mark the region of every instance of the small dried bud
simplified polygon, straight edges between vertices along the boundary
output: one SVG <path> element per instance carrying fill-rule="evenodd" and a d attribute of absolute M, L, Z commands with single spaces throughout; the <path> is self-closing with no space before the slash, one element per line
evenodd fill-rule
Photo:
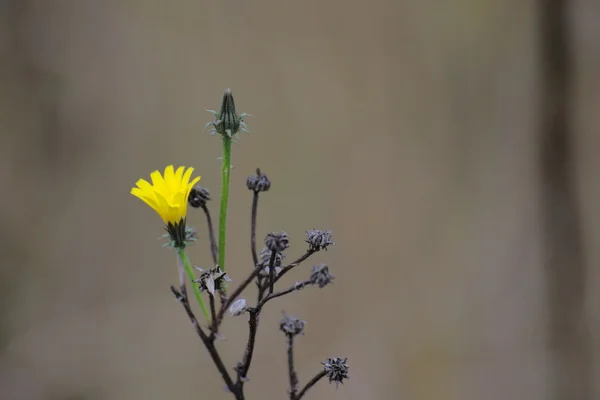
<path fill-rule="evenodd" d="M 276 232 L 278 233 L 273 232 L 268 234 L 265 239 L 265 244 L 268 250 L 280 253 L 289 247 L 289 239 L 287 233 L 283 232 Z"/>
<path fill-rule="evenodd" d="M 195 268 L 202 272 L 199 278 L 193 281 L 199 284 L 200 291 L 207 291 L 214 296 L 215 290 L 221 290 L 223 286 L 224 282 L 230 282 L 232 281 L 228 275 L 218 267 L 208 270 L 204 270 L 197 267 Z"/>
<path fill-rule="evenodd" d="M 307 322 L 293 317 L 284 316 L 284 317 L 280 322 L 280 328 L 285 334 L 290 336 L 294 336 L 302 334 L 306 323 Z"/>
<path fill-rule="evenodd" d="M 316 230 L 312 230 L 306 231 L 307 239 L 306 241 L 309 245 L 311 250 L 315 251 L 326 250 L 329 245 L 336 245 L 332 240 L 331 231 Z"/>
<path fill-rule="evenodd" d="M 263 267 L 259 273 L 260 276 L 265 277 L 270 277 L 270 269 L 268 265 L 264 267 Z M 282 268 L 280 267 L 274 267 L 274 274 L 276 278 L 280 273 Z"/>
<path fill-rule="evenodd" d="M 322 363 L 324 366 L 324 371 L 328 373 L 329 382 L 336 382 L 336 385 L 343 382 L 344 379 L 349 379 L 348 371 L 349 367 L 347 363 L 347 358 L 328 358 L 328 360 Z"/>
<path fill-rule="evenodd" d="M 206 205 L 206 202 L 210 200 L 210 194 L 208 190 L 198 185 L 197 185 L 191 189 L 188 199 L 188 203 L 194 208 L 202 207 Z"/>
<path fill-rule="evenodd" d="M 238 299 L 230 306 L 229 311 L 232 316 L 238 316 L 244 314 L 247 310 L 247 303 L 245 298 L 242 298 Z"/>
<path fill-rule="evenodd" d="M 265 246 L 259 255 L 259 266 L 262 267 L 268 267 L 270 262 L 271 254 L 273 253 L 267 248 Z M 283 258 L 286 258 L 283 254 L 278 252 L 275 257 L 274 264 L 275 267 L 280 267 L 282 264 Z"/>
<path fill-rule="evenodd" d="M 312 270 L 310 278 L 311 283 L 319 286 L 319 288 L 322 288 L 329 284 L 333 281 L 335 277 L 331 275 L 329 271 L 328 266 L 324 264 L 320 264 L 312 267 Z"/>
<path fill-rule="evenodd" d="M 262 173 L 260 169 L 256 169 L 256 175 L 252 175 L 247 178 L 247 185 L 248 189 L 257 192 L 264 192 L 269 190 L 271 183 L 266 175 Z"/>

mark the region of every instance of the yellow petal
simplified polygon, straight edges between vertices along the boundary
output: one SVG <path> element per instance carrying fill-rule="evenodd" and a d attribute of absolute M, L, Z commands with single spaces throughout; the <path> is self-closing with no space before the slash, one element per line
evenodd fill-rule
<path fill-rule="evenodd" d="M 183 187 L 185 187 L 187 185 L 194 170 L 194 168 L 193 167 L 189 167 L 185 172 L 185 173 L 182 178 L 182 180 L 181 182 Z"/>
<path fill-rule="evenodd" d="M 162 194 L 158 193 L 156 193 L 157 202 L 158 206 L 157 212 L 163 220 L 163 221 L 166 225 L 169 222 L 173 222 L 173 219 L 171 209 L 167 200 Z"/>
<path fill-rule="evenodd" d="M 163 177 L 160 173 L 159 171 L 155 171 L 151 173 L 151 177 L 153 188 L 154 191 L 159 192 L 163 194 L 166 194 L 167 190 Z"/>
<path fill-rule="evenodd" d="M 170 188 L 171 185 L 174 180 L 174 169 L 173 165 L 170 165 L 166 167 L 164 173 L 164 180 L 168 188 Z"/>
<path fill-rule="evenodd" d="M 153 197 L 154 190 L 153 186 L 150 183 L 143 179 L 141 179 L 136 182 L 137 189 L 138 188 L 144 193 L 149 196 L 152 195 Z"/>
<path fill-rule="evenodd" d="M 180 166 L 176 171 L 175 176 L 175 181 L 176 181 L 178 185 L 180 185 L 182 181 L 183 171 L 184 173 L 185 168 L 184 166 Z"/>
<path fill-rule="evenodd" d="M 137 197 L 148 205 L 158 213 L 160 214 L 159 208 L 157 203 L 155 199 L 147 197 L 140 189 L 136 188 L 132 188 L 131 190 L 131 194 Z"/>

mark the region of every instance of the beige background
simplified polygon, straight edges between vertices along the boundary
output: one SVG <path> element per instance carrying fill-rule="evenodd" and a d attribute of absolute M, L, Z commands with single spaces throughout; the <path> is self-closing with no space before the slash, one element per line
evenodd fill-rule
<path fill-rule="evenodd" d="M 162 229 L 158 216 L 127 192 L 137 179 L 169 163 L 193 165 L 216 198 L 219 191 L 219 140 L 201 131 L 211 116 L 203 110 L 218 107 L 223 90 L 232 87 L 239 110 L 255 115 L 247 121 L 253 134 L 234 148 L 228 272 L 238 281 L 250 269 L 248 244 L 250 196 L 244 180 L 258 165 L 274 183 L 260 204 L 259 237 L 270 231 L 285 229 L 293 240 L 288 259 L 302 253 L 304 229 L 333 229 L 336 247 L 313 258 L 312 263 L 327 262 L 338 279 L 324 291 L 311 288 L 271 305 L 264 314 L 247 398 L 285 399 L 285 340 L 276 327 L 282 310 L 308 320 L 306 335 L 298 340 L 298 369 L 302 383 L 316 372 L 327 355 L 348 356 L 352 379 L 337 390 L 323 382 L 310 393 L 309 399 L 487 399 L 547 399 L 551 394 L 540 233 L 536 106 L 536 9 L 532 1 L 305 0 L 301 1 L 263 0 L 176 1 L 0 0 L 0 304 L 0 397 L 6 399 L 96 400 L 230 398 L 168 286 L 177 282 L 174 256 L 156 240 Z M 586 316 L 593 339 L 591 354 L 600 355 L 599 272 L 600 249 L 598 164 L 599 128 L 600 7 L 591 0 L 572 2 L 576 52 L 575 136 L 587 273 Z M 239 319 L 226 321 L 227 342 L 220 345 L 228 365 L 233 366 L 243 351 L 246 323 Z M 191 213 L 190 223 L 200 229 L 200 244 L 190 250 L 194 263 L 206 266 L 210 259 L 201 213 Z M 310 263 L 286 279 L 290 283 L 307 275 Z M 589 372 L 594 379 L 600 375 L 597 361 Z M 600 398 L 600 382 L 594 380 L 596 398 Z"/>

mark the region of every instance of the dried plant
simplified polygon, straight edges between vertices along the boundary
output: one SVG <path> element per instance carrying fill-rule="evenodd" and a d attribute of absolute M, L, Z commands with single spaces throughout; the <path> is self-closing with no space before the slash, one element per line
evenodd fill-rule
<path fill-rule="evenodd" d="M 142 200 L 157 212 L 165 224 L 167 245 L 178 253 L 179 289 L 171 285 L 171 290 L 184 309 L 198 336 L 203 343 L 231 394 L 238 400 L 245 399 L 244 388 L 252 363 L 260 316 L 268 302 L 312 285 L 321 289 L 332 283 L 334 278 L 325 264 L 313 266 L 307 279 L 280 290 L 277 285 L 284 275 L 307 260 L 314 254 L 334 245 L 330 231 L 311 229 L 306 232 L 307 250 L 295 260 L 287 265 L 283 262 L 290 240 L 286 232 L 273 232 L 266 235 L 262 251 L 257 254 L 256 235 L 256 222 L 258 211 L 259 195 L 271 189 L 271 183 L 266 174 L 257 169 L 255 174 L 247 178 L 247 188 L 252 192 L 250 248 L 252 256 L 250 273 L 232 292 L 228 292 L 228 284 L 231 280 L 225 270 L 226 241 L 231 162 L 231 146 L 239 132 L 248 132 L 244 119 L 248 114 L 237 114 L 231 90 L 226 90 L 220 111 L 211 111 L 216 119 L 208 123 L 205 128 L 210 127 L 212 135 L 218 133 L 223 143 L 222 170 L 222 183 L 220 203 L 218 241 L 215 237 L 213 222 L 207 203 L 210 199 L 209 190 L 196 184 L 200 178 L 192 178 L 193 168 L 168 166 L 162 175 L 158 170 L 151 174 L 152 184 L 140 178 L 131 193 Z M 279 326 L 287 340 L 287 359 L 289 378 L 289 400 L 300 400 L 317 382 L 326 377 L 337 385 L 348 378 L 348 366 L 346 358 L 333 357 L 326 360 L 314 377 L 301 386 L 295 369 L 294 358 L 295 337 L 304 333 L 305 321 L 285 315 Z M 248 318 L 248 338 L 244 354 L 234 368 L 227 368 L 217 348 L 222 323 L 227 314 L 234 317 L 244 316 Z M 186 225 L 188 203 L 191 207 L 202 209 L 207 223 L 210 250 L 214 267 L 206 270 L 192 266 L 186 252 L 186 247 L 196 240 L 195 231 Z M 196 301 L 204 316 L 202 323 L 198 320 L 190 302 L 187 291 L 187 284 L 192 286 Z M 253 281 L 259 290 L 255 305 L 249 305 L 243 294 Z M 208 297 L 208 308 L 203 302 Z"/>

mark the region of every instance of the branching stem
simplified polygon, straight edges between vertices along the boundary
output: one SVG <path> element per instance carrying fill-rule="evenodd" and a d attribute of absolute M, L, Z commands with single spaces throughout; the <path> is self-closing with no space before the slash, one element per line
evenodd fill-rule
<path fill-rule="evenodd" d="M 300 400 L 307 392 L 309 390 L 320 380 L 327 375 L 327 372 L 323 370 L 313 377 L 303 388 L 294 399 L 295 400 Z"/>

